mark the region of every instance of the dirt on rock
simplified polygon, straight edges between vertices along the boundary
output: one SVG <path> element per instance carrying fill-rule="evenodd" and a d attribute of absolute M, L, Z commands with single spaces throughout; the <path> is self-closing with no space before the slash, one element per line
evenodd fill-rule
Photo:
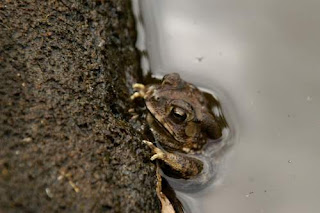
<path fill-rule="evenodd" d="M 131 116 L 127 110 L 133 106 L 129 100 L 131 84 L 139 79 L 139 56 L 135 47 L 136 35 L 130 0 L 71 0 L 50 0 L 46 1 L 28 0 L 2 0 L 0 4 L 0 212 L 159 212 L 159 204 L 155 189 L 155 167 L 149 160 L 150 154 L 148 148 L 141 142 L 143 136 L 128 123 Z"/>

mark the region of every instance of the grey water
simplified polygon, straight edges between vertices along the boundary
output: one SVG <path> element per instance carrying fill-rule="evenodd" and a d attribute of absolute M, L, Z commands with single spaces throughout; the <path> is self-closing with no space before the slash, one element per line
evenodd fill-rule
<path fill-rule="evenodd" d="M 137 44 L 138 48 L 148 53 L 148 57 L 142 57 L 143 69 L 161 76 L 167 73 L 177 72 L 187 81 L 216 94 L 219 100 L 226 119 L 231 126 L 234 144 L 229 152 L 222 159 L 219 166 L 218 176 L 209 188 L 203 191 L 195 193 L 176 192 L 180 199 L 189 206 L 191 212 L 221 212 L 271 213 L 320 212 L 320 183 L 320 171 L 317 167 L 320 162 L 320 52 L 320 2 L 311 0 L 299 1 L 285 0 L 281 1 L 271 0 L 201 0 L 197 1 L 185 0 L 136 0 L 143 18 Z"/>

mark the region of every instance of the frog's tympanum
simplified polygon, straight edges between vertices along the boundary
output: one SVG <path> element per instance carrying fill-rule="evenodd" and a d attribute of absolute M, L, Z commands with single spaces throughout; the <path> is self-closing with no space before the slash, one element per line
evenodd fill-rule
<path fill-rule="evenodd" d="M 151 149 L 154 154 L 151 158 L 151 160 L 157 159 L 163 162 L 165 166 L 170 168 L 175 175 L 185 179 L 193 177 L 199 174 L 203 168 L 203 162 L 192 155 L 200 152 L 209 139 L 214 141 L 222 136 L 222 129 L 216 119 L 203 92 L 193 85 L 181 79 L 178 74 L 175 73 L 164 76 L 161 83 L 148 85 L 138 84 L 132 85 L 136 91 L 130 99 L 143 98 L 148 112 L 146 119 L 155 140 L 155 144 L 148 141 L 144 141 Z"/>

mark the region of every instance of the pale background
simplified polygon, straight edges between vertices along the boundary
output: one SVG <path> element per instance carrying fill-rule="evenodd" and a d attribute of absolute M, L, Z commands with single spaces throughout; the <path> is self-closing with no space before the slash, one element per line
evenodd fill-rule
<path fill-rule="evenodd" d="M 138 45 L 143 49 L 145 43 L 150 57 L 150 66 L 153 72 L 159 74 L 178 72 L 187 80 L 195 84 L 218 92 L 229 119 L 236 131 L 235 145 L 224 166 L 223 177 L 207 192 L 194 195 L 182 195 L 182 199 L 190 202 L 195 212 L 244 213 L 283 213 L 320 212 L 320 90 L 320 1 L 316 0 L 196 0 L 140 0 L 146 33 L 144 44 L 143 33 L 139 35 Z"/>

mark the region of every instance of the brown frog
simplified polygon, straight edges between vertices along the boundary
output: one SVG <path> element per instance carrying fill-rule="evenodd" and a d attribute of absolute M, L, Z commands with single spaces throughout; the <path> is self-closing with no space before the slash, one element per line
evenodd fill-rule
<path fill-rule="evenodd" d="M 173 73 L 164 76 L 160 84 L 142 85 L 144 84 L 134 84 L 133 87 L 136 91 L 131 97 L 132 100 L 139 98 L 143 98 L 148 112 L 146 119 L 158 147 L 149 141 L 144 141 L 151 149 L 154 154 L 151 158 L 151 160 L 157 159 L 163 162 L 166 167 L 170 169 L 172 173 L 180 178 L 188 179 L 197 175 L 203 170 L 203 162 L 191 155 L 195 153 L 200 153 L 202 149 L 209 139 L 213 140 L 218 139 L 222 136 L 222 129 L 213 113 L 205 96 L 199 89 L 190 83 L 186 82 L 180 78 L 179 74 Z"/>

